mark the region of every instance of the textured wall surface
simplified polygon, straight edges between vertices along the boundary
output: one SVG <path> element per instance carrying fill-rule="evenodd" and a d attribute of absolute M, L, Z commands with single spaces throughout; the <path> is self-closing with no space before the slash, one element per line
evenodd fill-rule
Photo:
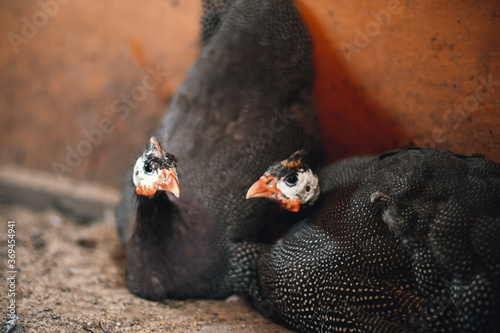
<path fill-rule="evenodd" d="M 365 1 L 341 1 L 319 0 L 300 2 L 303 14 L 313 33 L 317 74 L 316 98 L 322 121 L 322 129 L 330 158 L 335 159 L 348 155 L 376 152 L 411 143 L 468 153 L 479 151 L 500 162 L 500 1 L 410 1 L 387 0 Z"/>
<path fill-rule="evenodd" d="M 124 174 L 161 118 L 167 101 L 175 91 L 194 61 L 198 50 L 200 5 L 197 0 L 150 0 L 144 1 L 120 0 L 42 0 L 20 2 L 0 1 L 0 163 L 11 163 L 83 179 L 96 180 L 120 187 Z M 329 161 L 356 154 L 374 153 L 411 144 L 428 145 L 463 153 L 484 152 L 492 159 L 500 162 L 500 1 L 415 1 L 381 0 L 365 1 L 299 0 L 298 5 L 312 32 L 316 73 L 315 91 L 326 151 Z"/>

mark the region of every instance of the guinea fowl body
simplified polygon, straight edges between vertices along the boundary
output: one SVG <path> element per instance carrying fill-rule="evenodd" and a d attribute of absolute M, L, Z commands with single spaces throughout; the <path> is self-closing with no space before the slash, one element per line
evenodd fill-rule
<path fill-rule="evenodd" d="M 500 325 L 500 164 L 486 160 L 481 156 L 468 156 L 430 149 L 418 149 L 405 151 L 388 152 L 380 157 L 382 170 L 375 175 L 376 191 L 372 194 L 371 201 L 380 207 L 382 219 L 400 242 L 412 255 L 412 268 L 415 275 L 419 291 L 428 299 L 441 306 L 452 306 L 454 323 L 464 332 L 494 332 Z M 419 320 L 421 327 L 425 329 L 427 322 Z"/>
<path fill-rule="evenodd" d="M 175 155 L 178 161 L 177 171 L 181 192 L 179 199 L 168 193 L 158 192 L 152 197 L 136 196 L 128 174 L 118 213 L 118 231 L 126 249 L 129 286 L 133 293 L 148 299 L 210 297 L 225 297 L 234 291 L 229 244 L 245 240 L 260 241 L 259 233 L 274 205 L 263 202 L 245 200 L 245 192 L 255 177 L 262 173 L 272 161 L 292 152 L 298 147 L 306 147 L 318 158 L 321 154 L 311 91 L 313 74 L 310 56 L 311 48 L 309 34 L 292 2 L 285 0 L 204 1 L 202 45 L 198 60 L 173 98 L 156 135 L 166 151 Z M 257 218 L 261 223 L 255 224 Z"/>
<path fill-rule="evenodd" d="M 352 331 L 364 332 L 383 331 L 492 331 L 499 325 L 498 310 L 500 250 L 499 246 L 500 206 L 500 165 L 480 158 L 462 156 L 434 149 L 419 148 L 389 152 L 380 156 L 355 157 L 338 162 L 322 170 L 319 177 L 321 195 L 316 204 L 310 208 L 307 220 L 291 229 L 278 244 L 272 246 L 257 259 L 258 278 L 253 296 L 280 320 L 301 332 Z"/>

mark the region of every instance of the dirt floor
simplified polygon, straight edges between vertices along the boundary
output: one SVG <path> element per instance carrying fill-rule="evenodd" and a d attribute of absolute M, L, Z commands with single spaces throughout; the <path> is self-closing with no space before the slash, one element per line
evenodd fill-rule
<path fill-rule="evenodd" d="M 9 332 L 6 322 L 6 311 L 9 304 L 7 274 L 8 248 L 7 237 L 8 221 L 15 221 L 15 261 L 17 272 L 15 286 L 17 312 L 19 319 L 15 327 L 10 332 L 202 332 L 290 332 L 266 318 L 241 298 L 233 296 L 226 300 L 208 300 L 168 301 L 161 303 L 146 301 L 130 294 L 125 284 L 123 272 L 123 251 L 117 237 L 113 219 L 111 218 L 84 225 L 54 210 L 36 211 L 13 205 L 3 205 L 0 209 L 0 267 L 1 271 L 0 294 L 1 318 L 0 332 Z"/>

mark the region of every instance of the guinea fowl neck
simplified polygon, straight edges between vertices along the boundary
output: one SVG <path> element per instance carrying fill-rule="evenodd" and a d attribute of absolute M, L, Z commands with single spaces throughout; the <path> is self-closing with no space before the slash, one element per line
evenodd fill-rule
<path fill-rule="evenodd" d="M 168 220 L 172 215 L 173 205 L 167 194 L 163 191 L 159 191 L 152 197 L 146 197 L 141 195 L 137 195 L 137 217 L 135 233 L 139 236 L 150 236 L 155 237 L 162 236 L 166 236 L 171 226 Z"/>
<path fill-rule="evenodd" d="M 130 289 L 143 297 L 151 299 L 198 297 L 202 297 L 208 293 L 216 296 L 222 292 L 220 282 L 208 277 L 216 271 L 227 269 L 226 267 L 217 267 L 213 262 L 213 258 L 220 258 L 225 256 L 216 245 L 220 240 L 220 231 L 215 230 L 214 217 L 195 196 L 185 190 L 180 198 L 176 198 L 165 192 L 160 192 L 151 197 L 138 197 L 136 225 L 129 238 L 129 243 L 127 247 L 133 249 L 128 257 L 129 273 L 133 279 L 132 284 L 137 286 L 137 290 Z"/>

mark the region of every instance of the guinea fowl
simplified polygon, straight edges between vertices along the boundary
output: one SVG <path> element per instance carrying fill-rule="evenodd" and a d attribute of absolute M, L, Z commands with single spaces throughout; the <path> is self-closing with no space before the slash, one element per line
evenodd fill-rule
<path fill-rule="evenodd" d="M 246 278 L 239 280 L 241 272 L 231 253 L 236 243 L 248 241 L 261 243 L 262 230 L 268 220 L 273 220 L 274 205 L 260 201 L 246 201 L 244 196 L 253 179 L 259 176 L 271 162 L 294 151 L 297 146 L 303 146 L 312 151 L 317 161 L 321 158 L 321 151 L 311 90 L 313 76 L 310 37 L 298 11 L 290 0 L 208 0 L 203 2 L 202 45 L 198 59 L 171 101 L 164 119 L 155 134 L 162 146 L 179 161 L 176 170 L 183 194 L 178 198 L 162 189 L 167 178 L 173 181 L 173 172 L 158 171 L 153 176 L 163 178 L 144 178 L 149 188 L 136 192 L 136 185 L 132 184 L 132 170 L 128 175 L 118 211 L 117 225 L 120 238 L 126 248 L 128 285 L 131 291 L 139 296 L 150 299 L 178 298 L 225 297 L 242 288 Z M 138 164 L 143 165 L 145 156 Z"/>
<path fill-rule="evenodd" d="M 279 202 L 283 208 L 297 211 L 301 205 L 309 205 L 317 201 L 309 210 L 307 221 L 296 226 L 285 235 L 280 243 L 272 246 L 257 259 L 258 281 L 252 296 L 272 310 L 277 317 L 299 331 L 372 331 L 431 330 L 493 331 L 500 323 L 498 316 L 500 260 L 500 165 L 477 157 L 459 155 L 435 149 L 416 148 L 389 152 L 378 156 L 353 157 L 336 163 L 322 170 L 318 182 L 304 160 L 304 152 L 297 152 L 287 160 L 274 164 L 248 191 L 247 198 L 266 197 Z"/>
<path fill-rule="evenodd" d="M 380 208 L 382 219 L 400 242 L 412 255 L 412 266 L 420 292 L 436 303 L 450 303 L 453 307 L 455 321 L 461 330 L 469 332 L 494 332 L 500 325 L 500 164 L 487 160 L 481 155 L 466 156 L 432 149 L 387 152 L 380 157 L 381 161 L 385 161 L 382 171 L 376 175 L 375 190 L 371 196 L 371 201 Z"/>

